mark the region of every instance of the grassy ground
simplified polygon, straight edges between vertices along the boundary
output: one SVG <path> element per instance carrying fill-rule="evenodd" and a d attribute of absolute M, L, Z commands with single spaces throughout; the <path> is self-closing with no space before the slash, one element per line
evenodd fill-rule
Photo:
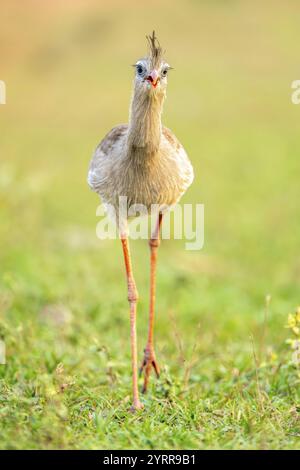
<path fill-rule="evenodd" d="M 155 2 L 31 2 L 8 2 L 1 6 L 0 73 L 7 86 L 7 104 L 0 107 L 0 197 L 0 331 L 7 348 L 7 364 L 0 366 L 0 447 L 5 448 L 206 448 L 244 449 L 299 448 L 299 372 L 292 363 L 292 349 L 285 341 L 290 335 L 285 327 L 288 314 L 300 304 L 299 289 L 300 273 L 299 250 L 300 225 L 299 178 L 300 165 L 299 108 L 290 101 L 290 83 L 299 77 L 297 45 L 300 38 L 297 2 L 272 2 L 272 8 L 259 2 L 182 2 L 172 1 Z M 85 178 L 91 151 L 106 131 L 119 122 L 126 122 L 132 72 L 129 65 L 144 52 L 144 36 L 155 27 L 175 69 L 170 80 L 164 121 L 185 144 L 196 171 L 196 180 L 183 201 L 205 203 L 205 248 L 200 252 L 185 252 L 183 241 L 162 242 L 159 257 L 156 339 L 156 352 L 163 371 L 159 382 L 153 378 L 149 394 L 143 398 L 146 410 L 136 415 L 128 414 L 131 388 L 128 309 L 121 250 L 118 241 L 100 241 L 95 237 L 97 197 L 87 189 Z M 145 242 L 133 242 L 132 247 L 135 272 L 141 299 L 138 313 L 139 359 L 146 341 L 148 286 L 148 249 Z"/>

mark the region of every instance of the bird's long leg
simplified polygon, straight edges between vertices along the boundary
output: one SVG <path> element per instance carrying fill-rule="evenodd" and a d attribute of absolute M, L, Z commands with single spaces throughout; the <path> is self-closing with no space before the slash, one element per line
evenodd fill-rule
<path fill-rule="evenodd" d="M 151 368 L 153 367 L 158 378 L 159 377 L 160 371 L 155 357 L 153 340 L 154 326 L 155 308 L 156 286 L 156 275 L 157 253 L 160 242 L 160 229 L 162 221 L 162 214 L 159 213 L 157 224 L 155 229 L 149 241 L 150 251 L 150 295 L 149 318 L 148 338 L 146 347 L 144 351 L 144 358 L 140 369 L 140 373 L 144 372 L 144 384 L 142 390 L 144 394 L 147 390 Z"/>
<path fill-rule="evenodd" d="M 137 356 L 137 346 L 136 323 L 136 309 L 138 297 L 138 293 L 133 275 L 132 268 L 130 252 L 129 248 L 129 244 L 127 236 L 121 236 L 126 271 L 128 291 L 128 299 L 130 307 L 130 330 L 131 352 L 132 359 L 133 389 L 133 404 L 131 408 L 132 411 L 143 408 L 143 406 L 139 400 L 138 383 Z"/>

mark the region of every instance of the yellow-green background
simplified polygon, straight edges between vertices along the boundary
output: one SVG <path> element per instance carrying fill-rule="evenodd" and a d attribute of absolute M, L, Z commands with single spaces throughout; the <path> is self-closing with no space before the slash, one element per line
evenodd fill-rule
<path fill-rule="evenodd" d="M 296 1 L 155 1 L 0 1 L 0 77 L 7 85 L 7 104 L 0 107 L 0 332 L 7 349 L 7 364 L 0 366 L 1 388 L 0 398 L 1 448 L 297 448 L 299 444 L 299 373 L 291 364 L 291 351 L 285 343 L 287 314 L 299 305 L 300 260 L 299 255 L 300 221 L 300 144 L 299 131 L 300 107 L 291 103 L 291 82 L 299 78 L 300 4 Z M 185 252 L 183 241 L 163 241 L 159 255 L 156 338 L 156 351 L 163 373 L 159 383 L 153 378 L 149 395 L 143 398 L 146 410 L 136 415 L 128 414 L 131 388 L 128 309 L 121 249 L 117 241 L 100 241 L 95 237 L 97 197 L 86 185 L 87 166 L 93 149 L 111 127 L 127 120 L 133 70 L 129 65 L 146 52 L 145 35 L 155 29 L 174 71 L 170 75 L 163 119 L 183 143 L 195 167 L 195 180 L 182 202 L 205 203 L 205 246 L 201 252 Z M 133 262 L 140 296 L 138 324 L 140 360 L 146 339 L 148 288 L 148 250 L 146 242 L 132 242 Z"/>

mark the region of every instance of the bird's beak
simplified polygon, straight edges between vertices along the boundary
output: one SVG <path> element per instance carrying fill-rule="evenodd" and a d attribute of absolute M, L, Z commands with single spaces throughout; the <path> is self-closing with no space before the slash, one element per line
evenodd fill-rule
<path fill-rule="evenodd" d="M 158 83 L 159 75 L 157 70 L 155 69 L 153 70 L 152 70 L 150 74 L 146 79 L 155 89 Z"/>

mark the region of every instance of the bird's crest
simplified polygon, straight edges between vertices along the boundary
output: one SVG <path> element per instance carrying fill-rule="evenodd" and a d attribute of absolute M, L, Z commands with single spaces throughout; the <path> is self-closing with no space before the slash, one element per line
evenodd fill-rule
<path fill-rule="evenodd" d="M 163 52 L 163 51 L 157 38 L 155 35 L 155 30 L 154 32 L 153 30 L 152 35 L 146 36 L 147 42 L 148 40 L 149 50 L 149 54 L 151 62 L 151 63 L 154 68 L 158 66 L 162 58 Z"/>

